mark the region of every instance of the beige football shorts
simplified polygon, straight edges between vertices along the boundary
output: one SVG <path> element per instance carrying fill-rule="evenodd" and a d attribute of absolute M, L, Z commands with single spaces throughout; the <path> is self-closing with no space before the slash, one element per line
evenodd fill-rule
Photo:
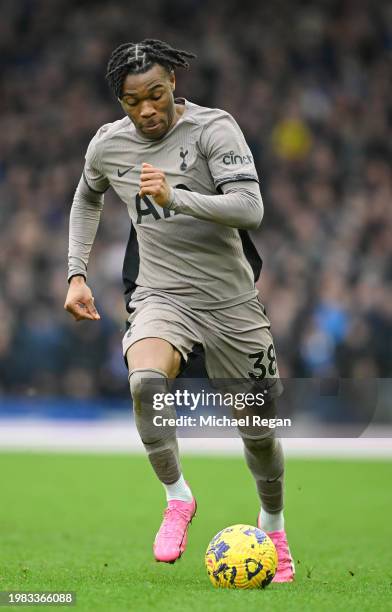
<path fill-rule="evenodd" d="M 185 364 L 196 345 L 201 345 L 204 351 L 205 367 L 210 380 L 223 379 L 252 380 L 262 383 L 268 392 L 271 399 L 280 395 L 283 388 L 279 378 L 276 356 L 268 318 L 262 305 L 257 297 L 238 305 L 209 311 L 191 308 L 170 298 L 152 295 L 138 302 L 131 302 L 130 307 L 134 309 L 128 320 L 129 327 L 123 338 L 123 348 L 124 358 L 131 345 L 142 339 L 153 337 L 164 339 L 173 345 L 180 353 Z"/>

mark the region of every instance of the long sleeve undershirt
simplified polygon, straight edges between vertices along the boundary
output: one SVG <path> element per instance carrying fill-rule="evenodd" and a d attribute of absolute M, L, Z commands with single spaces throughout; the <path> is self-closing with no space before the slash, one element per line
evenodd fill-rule
<path fill-rule="evenodd" d="M 172 198 L 168 208 L 177 212 L 189 215 L 202 220 L 209 221 L 235 228 L 249 230 L 256 229 L 260 226 L 263 216 L 263 204 L 258 183 L 254 181 L 238 181 L 225 183 L 222 187 L 223 195 L 205 195 L 177 188 L 172 188 Z"/>
<path fill-rule="evenodd" d="M 238 181 L 225 183 L 222 187 L 223 195 L 205 195 L 172 187 L 172 198 L 168 208 L 177 212 L 195 217 L 199 219 L 241 229 L 258 229 L 263 217 L 263 204 L 257 181 Z M 87 278 L 87 265 L 98 227 L 104 201 L 104 196 L 90 189 L 82 177 L 75 192 L 70 217 L 69 238 L 68 279 L 76 275 L 81 275 Z"/>
<path fill-rule="evenodd" d="M 81 177 L 75 193 L 70 215 L 69 230 L 68 274 L 68 281 L 72 276 L 81 275 L 87 278 L 87 267 L 90 254 L 96 235 L 104 202 L 104 195 L 91 190 L 87 185 L 83 177 Z"/>

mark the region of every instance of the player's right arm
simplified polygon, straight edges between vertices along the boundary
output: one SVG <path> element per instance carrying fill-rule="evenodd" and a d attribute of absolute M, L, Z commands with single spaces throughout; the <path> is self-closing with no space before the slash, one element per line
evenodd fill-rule
<path fill-rule="evenodd" d="M 87 150 L 84 170 L 75 193 L 70 214 L 69 233 L 68 274 L 69 287 L 64 307 L 77 321 L 85 319 L 98 320 L 100 317 L 95 307 L 92 292 L 86 283 L 87 275 L 87 268 L 90 254 L 96 235 L 104 202 L 104 193 L 110 184 L 100 168 L 97 146 L 98 133 L 91 142 Z"/>

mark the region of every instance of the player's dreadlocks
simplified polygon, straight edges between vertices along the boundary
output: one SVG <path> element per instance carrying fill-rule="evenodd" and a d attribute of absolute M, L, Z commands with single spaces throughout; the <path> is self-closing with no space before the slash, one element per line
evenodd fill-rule
<path fill-rule="evenodd" d="M 195 58 L 197 56 L 190 52 L 174 49 L 168 44 L 162 41 L 154 39 L 146 39 L 138 43 L 124 43 L 112 52 L 107 68 L 106 78 L 110 87 L 118 99 L 122 94 L 122 88 L 125 77 L 129 74 L 137 74 L 146 72 L 156 63 L 164 67 L 169 71 L 179 67 L 189 69 L 189 63 L 187 59 Z"/>

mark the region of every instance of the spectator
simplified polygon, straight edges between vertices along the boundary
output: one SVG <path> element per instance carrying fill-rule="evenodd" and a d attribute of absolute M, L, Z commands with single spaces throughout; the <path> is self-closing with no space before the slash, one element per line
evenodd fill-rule
<path fill-rule="evenodd" d="M 89 397 L 97 393 L 111 397 L 128 395 L 125 369 L 122 382 L 120 344 L 124 313 L 121 303 L 121 260 L 129 229 L 127 213 L 114 194 L 109 192 L 88 276 L 104 318 L 99 324 L 75 326 L 62 311 L 66 287 L 67 223 L 73 192 L 80 176 L 85 148 L 99 126 L 122 116 L 120 107 L 112 100 L 103 78 L 110 49 L 126 40 L 137 40 L 154 35 L 199 53 L 190 73 L 178 76 L 178 93 L 204 105 L 222 107 L 235 115 L 244 130 L 258 166 L 266 212 L 261 231 L 255 236 L 265 262 L 259 288 L 274 330 L 285 377 L 332 373 L 344 376 L 391 376 L 392 354 L 391 266 L 392 254 L 392 177 L 391 164 L 392 120 L 390 86 L 392 20 L 388 1 L 352 3 L 240 3 L 228 0 L 210 11 L 205 0 L 164 0 L 133 10 L 127 2 L 83 4 L 68 0 L 33 0 L 3 5 L 0 32 L 1 95 L 0 108 L 0 394 L 31 392 Z"/>

